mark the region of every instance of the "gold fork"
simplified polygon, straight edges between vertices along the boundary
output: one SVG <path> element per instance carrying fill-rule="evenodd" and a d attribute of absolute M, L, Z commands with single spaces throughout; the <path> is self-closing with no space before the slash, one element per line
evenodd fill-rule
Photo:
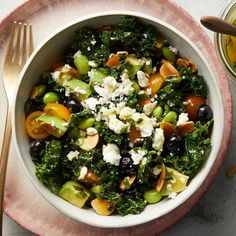
<path fill-rule="evenodd" d="M 3 203 L 4 195 L 5 179 L 7 167 L 8 156 L 12 130 L 11 127 L 11 111 L 13 104 L 13 93 L 16 82 L 21 71 L 26 62 L 27 59 L 31 54 L 33 50 L 33 45 L 32 26 L 19 22 L 14 22 L 5 59 L 3 71 L 3 78 L 5 89 L 7 96 L 7 111 L 6 122 L 3 139 L 1 151 L 0 162 L 0 236 L 2 231 L 3 211 L 4 210 Z"/>

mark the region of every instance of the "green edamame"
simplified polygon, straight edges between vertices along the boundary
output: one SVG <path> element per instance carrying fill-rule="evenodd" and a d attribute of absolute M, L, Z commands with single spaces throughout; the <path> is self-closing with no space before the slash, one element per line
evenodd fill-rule
<path fill-rule="evenodd" d="M 162 194 L 159 192 L 158 192 L 154 189 L 150 190 L 149 190 L 143 193 L 145 194 L 143 195 L 144 199 L 148 202 L 146 203 L 152 204 L 156 203 L 160 201 L 162 197 Z"/>
<path fill-rule="evenodd" d="M 174 123 L 176 121 L 177 117 L 177 116 L 176 112 L 173 111 L 169 111 L 165 116 L 163 119 L 163 121 L 170 123 Z"/>
<path fill-rule="evenodd" d="M 45 104 L 58 102 L 59 100 L 59 95 L 57 93 L 53 92 L 47 92 L 43 97 L 43 101 Z"/>
<path fill-rule="evenodd" d="M 158 107 L 155 107 L 152 113 L 155 117 L 160 118 L 163 114 L 163 110 L 161 106 L 156 106 Z"/>
<path fill-rule="evenodd" d="M 93 126 L 95 122 L 95 118 L 93 117 L 89 117 L 91 118 L 87 118 L 81 119 L 81 120 L 78 125 L 78 128 L 82 129 L 86 129 Z"/>
<path fill-rule="evenodd" d="M 175 62 L 176 61 L 176 57 L 175 53 L 171 51 L 169 47 L 163 47 L 162 52 L 163 57 L 167 59 L 167 60 L 171 62 Z"/>
<path fill-rule="evenodd" d="M 88 72 L 90 68 L 89 63 L 89 62 L 88 58 L 84 55 L 81 54 L 74 57 L 74 63 L 76 67 L 80 73 L 82 75 L 86 75 Z"/>

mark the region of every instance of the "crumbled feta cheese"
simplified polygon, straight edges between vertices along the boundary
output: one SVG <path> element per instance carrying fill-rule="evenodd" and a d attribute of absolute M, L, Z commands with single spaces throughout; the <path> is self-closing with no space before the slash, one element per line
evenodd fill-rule
<path fill-rule="evenodd" d="M 177 125 L 178 126 L 179 126 L 187 122 L 188 120 L 189 122 L 188 113 L 181 113 L 178 118 Z"/>
<path fill-rule="evenodd" d="M 99 103 L 99 100 L 93 97 L 90 97 L 83 102 L 85 103 L 83 103 L 85 107 L 89 108 L 91 110 L 95 110 L 96 109 L 96 105 L 100 104 Z"/>
<path fill-rule="evenodd" d="M 76 151 L 70 151 L 67 155 L 68 160 L 72 161 L 73 159 L 77 159 L 79 154 L 79 151 L 75 150 Z"/>
<path fill-rule="evenodd" d="M 96 44 L 96 40 L 95 39 L 91 41 L 91 44 L 94 45 Z"/>
<path fill-rule="evenodd" d="M 150 115 L 155 107 L 156 106 L 156 102 L 152 102 L 154 103 L 145 104 L 143 108 L 144 112 L 146 115 Z"/>
<path fill-rule="evenodd" d="M 89 66 L 93 67 L 97 67 L 99 65 L 94 61 L 90 61 L 88 62 Z"/>
<path fill-rule="evenodd" d="M 174 48 L 176 47 L 170 46 L 169 47 L 170 51 L 177 55 L 178 53 L 178 49 Z"/>
<path fill-rule="evenodd" d="M 160 151 L 164 150 L 163 149 L 163 145 L 165 140 L 164 135 L 164 131 L 160 128 L 156 128 L 154 132 L 154 136 L 152 140 L 152 146 L 155 150 Z"/>
<path fill-rule="evenodd" d="M 121 102 L 117 104 L 116 107 L 116 113 L 118 116 L 124 107 L 125 109 L 125 102 Z"/>
<path fill-rule="evenodd" d="M 92 136 L 92 135 L 96 135 L 98 132 L 95 128 L 91 127 L 87 128 L 86 131 L 87 135 Z"/>
<path fill-rule="evenodd" d="M 151 61 L 149 60 L 148 60 L 144 63 L 147 65 L 151 65 Z"/>
<path fill-rule="evenodd" d="M 104 88 L 97 85 L 96 86 L 95 84 L 94 89 L 98 95 L 101 95 L 99 96 L 103 97 L 108 100 L 109 98 L 110 100 L 110 95 L 111 95 L 109 91 L 108 91 Z"/>
<path fill-rule="evenodd" d="M 110 121 L 109 119 L 108 127 L 112 130 L 117 134 L 126 133 L 128 132 L 130 127 L 129 126 L 129 125 L 124 123 L 118 119 L 114 116 L 112 117 L 111 117 Z"/>
<path fill-rule="evenodd" d="M 136 112 L 132 115 L 132 119 L 136 122 L 136 124 L 135 126 L 139 129 L 141 133 L 141 137 L 148 137 L 152 135 L 153 129 L 153 120 L 146 116 L 146 115 L 142 113 L 142 114 Z"/>
<path fill-rule="evenodd" d="M 125 120 L 126 120 L 131 118 L 132 114 L 134 114 L 136 110 L 129 107 L 124 107 L 120 112 L 119 117 L 120 119 Z"/>
<path fill-rule="evenodd" d="M 110 143 L 106 144 L 108 145 L 103 145 L 103 151 L 102 149 L 103 156 L 103 160 L 106 162 L 116 166 L 119 166 L 119 164 L 121 157 L 119 148 L 116 144 Z"/>
<path fill-rule="evenodd" d="M 57 81 L 59 80 L 61 72 L 60 71 L 56 71 L 52 73 L 51 74 L 53 79 Z"/>
<path fill-rule="evenodd" d="M 111 118 L 112 117 L 116 116 L 116 108 L 114 107 L 109 108 L 109 109 L 105 107 L 101 107 L 100 111 L 99 112 L 96 117 L 97 122 L 98 121 L 103 120 L 108 122 Z"/>
<path fill-rule="evenodd" d="M 141 87 L 146 87 L 148 85 L 149 81 L 149 79 L 144 72 L 139 70 L 137 73 L 138 83 L 140 86 Z"/>
<path fill-rule="evenodd" d="M 84 179 L 88 171 L 88 168 L 84 166 L 83 166 L 80 171 L 80 176 L 79 174 L 78 180 L 83 179 Z"/>
<path fill-rule="evenodd" d="M 133 84 L 134 83 L 130 80 L 128 75 L 127 72 L 123 72 L 125 73 L 122 73 L 121 78 L 121 83 L 119 83 L 117 88 L 112 95 L 112 99 L 114 99 L 119 96 L 120 97 L 125 96 L 123 95 L 128 95 L 134 91 Z"/>
<path fill-rule="evenodd" d="M 62 73 L 66 73 L 69 72 L 69 71 L 71 68 L 72 67 L 68 64 L 66 64 L 62 67 L 61 71 Z"/>
<path fill-rule="evenodd" d="M 129 152 L 130 155 L 131 153 L 131 159 L 133 160 L 133 164 L 136 165 L 137 165 L 141 162 L 139 161 L 142 161 L 144 156 L 147 154 L 147 150 L 143 150 L 141 149 L 137 150 L 137 152 L 133 149 L 132 148 Z"/>
<path fill-rule="evenodd" d="M 118 83 L 117 83 L 115 78 L 110 76 L 109 76 L 107 77 L 106 77 L 103 79 L 104 83 L 104 88 L 110 93 L 114 92 L 114 91 L 118 85 Z"/>

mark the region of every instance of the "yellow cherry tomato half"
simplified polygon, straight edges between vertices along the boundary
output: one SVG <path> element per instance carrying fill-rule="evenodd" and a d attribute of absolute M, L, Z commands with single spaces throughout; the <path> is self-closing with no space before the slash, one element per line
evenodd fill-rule
<path fill-rule="evenodd" d="M 58 103 L 49 103 L 44 107 L 44 111 L 46 114 L 55 116 L 67 122 L 69 121 L 71 113 L 69 109 L 63 105 Z"/>
<path fill-rule="evenodd" d="M 44 129 L 40 126 L 40 122 L 36 121 L 37 118 L 43 114 L 44 113 L 40 111 L 37 111 L 33 112 L 26 118 L 25 123 L 25 129 L 28 135 L 33 138 L 36 139 L 43 139 L 48 137 L 49 135 L 49 133 Z"/>

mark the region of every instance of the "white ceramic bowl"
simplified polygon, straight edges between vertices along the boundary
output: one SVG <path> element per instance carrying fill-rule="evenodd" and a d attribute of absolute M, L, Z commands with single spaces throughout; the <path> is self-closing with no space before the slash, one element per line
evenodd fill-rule
<path fill-rule="evenodd" d="M 92 15 L 77 20 L 65 26 L 55 33 L 49 36 L 48 39 L 38 46 L 22 71 L 16 93 L 13 116 L 13 133 L 17 148 L 18 153 L 28 176 L 36 188 L 47 201 L 67 215 L 77 220 L 94 226 L 105 227 L 126 227 L 144 223 L 162 216 L 168 213 L 187 200 L 201 185 L 208 174 L 216 158 L 222 139 L 224 124 L 224 111 L 222 98 L 217 80 L 214 77 L 210 67 L 198 49 L 189 41 L 187 37 L 171 26 L 155 18 L 135 12 L 125 11 L 114 12 L 105 12 Z M 154 205 L 148 205 L 142 213 L 138 215 L 116 216 L 101 216 L 97 214 L 92 210 L 82 209 L 76 207 L 50 192 L 46 187 L 41 184 L 35 175 L 35 167 L 29 154 L 29 141 L 24 129 L 24 104 L 28 97 L 32 88 L 37 81 L 39 76 L 49 65 L 53 65 L 62 54 L 63 50 L 70 44 L 74 34 L 81 27 L 116 23 L 121 15 L 133 15 L 137 17 L 144 23 L 151 24 L 172 43 L 175 47 L 179 49 L 181 55 L 192 60 L 199 67 L 199 73 L 205 77 L 209 90 L 208 102 L 212 108 L 214 115 L 214 125 L 211 139 L 212 141 L 212 150 L 198 174 L 192 180 L 189 184 L 186 190 L 179 194 L 174 200 L 166 199 Z"/>

